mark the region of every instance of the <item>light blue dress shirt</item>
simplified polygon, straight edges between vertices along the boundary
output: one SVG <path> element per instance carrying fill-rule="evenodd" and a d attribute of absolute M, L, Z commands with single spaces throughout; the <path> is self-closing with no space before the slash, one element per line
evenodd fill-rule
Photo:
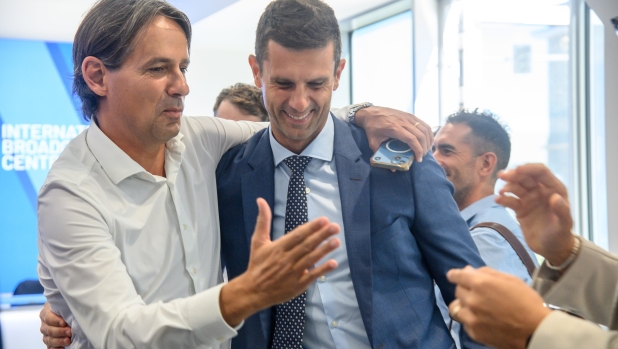
<path fill-rule="evenodd" d="M 472 230 L 471 235 L 478 248 L 482 258 L 489 267 L 516 276 L 529 284 L 533 281 L 525 266 L 509 243 L 498 233 L 492 229 L 483 227 Z M 511 231 L 524 246 L 535 264 L 538 268 L 538 263 L 534 254 L 527 245 L 520 227 L 517 221 L 510 215 L 506 209 L 495 202 L 495 195 L 490 195 L 474 203 L 460 212 L 462 216 L 470 228 L 481 222 L 495 222 L 501 224 Z"/>
<path fill-rule="evenodd" d="M 323 129 L 300 155 L 309 156 L 313 158 L 306 168 L 304 174 L 307 191 L 308 220 L 324 216 L 341 227 L 341 231 L 337 236 L 341 242 L 341 246 L 316 264 L 321 264 L 331 258 L 337 261 L 339 267 L 326 275 L 321 277 L 308 288 L 303 343 L 304 349 L 325 348 L 342 348 L 371 349 L 362 319 L 351 277 L 347 254 L 338 181 L 335 160 L 333 156 L 334 138 L 334 123 L 330 116 Z M 284 235 L 285 215 L 287 192 L 291 171 L 283 161 L 287 157 L 296 155 L 277 142 L 269 128 L 270 144 L 273 152 L 275 168 L 275 200 L 273 212 L 273 238 L 278 239 Z"/>
<path fill-rule="evenodd" d="M 472 230 L 471 234 L 482 258 L 488 267 L 513 275 L 521 279 L 531 285 L 532 279 L 523 263 L 511 245 L 497 232 L 492 229 L 483 227 Z M 510 215 L 506 209 L 495 202 L 496 195 L 490 195 L 477 201 L 460 212 L 470 229 L 478 223 L 487 222 L 493 222 L 501 224 L 511 231 L 524 246 L 535 264 L 538 268 L 538 262 L 534 254 L 527 245 L 520 227 L 517 221 Z M 440 295 L 438 303 L 441 311 L 446 323 L 450 324 L 450 318 L 447 307 L 441 297 L 439 289 L 435 286 L 436 294 Z M 451 333 L 455 340 L 458 348 L 460 348 L 459 337 L 460 324 L 453 322 Z"/>

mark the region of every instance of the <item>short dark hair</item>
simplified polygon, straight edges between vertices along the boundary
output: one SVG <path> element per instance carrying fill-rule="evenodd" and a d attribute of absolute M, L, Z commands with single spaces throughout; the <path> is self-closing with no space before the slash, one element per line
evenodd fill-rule
<path fill-rule="evenodd" d="M 82 100 L 82 111 L 85 119 L 89 120 L 98 110 L 100 97 L 91 90 L 86 83 L 82 74 L 81 67 L 83 61 L 87 56 L 92 56 L 101 60 L 106 68 L 113 71 L 119 68 L 133 50 L 138 40 L 136 39 L 152 21 L 158 15 L 170 18 L 180 25 L 186 36 L 188 46 L 190 47 L 191 35 L 191 25 L 187 16 L 181 11 L 164 1 L 160 0 L 99 0 L 89 11 L 81 23 L 75 35 L 73 49 L 74 76 L 73 91 Z"/>
<path fill-rule="evenodd" d="M 336 17 L 332 8 L 321 0 L 276 0 L 269 4 L 260 18 L 256 31 L 255 52 L 260 69 L 264 60 L 268 59 L 268 45 L 271 40 L 288 49 L 300 51 L 301 50 L 324 48 L 333 41 L 334 49 L 335 73 L 341 57 L 342 48 L 341 35 Z"/>
<path fill-rule="evenodd" d="M 224 88 L 217 97 L 212 111 L 216 114 L 221 103 L 226 100 L 237 107 L 243 112 L 247 114 L 259 117 L 261 121 L 269 121 L 269 116 L 264 104 L 262 91 L 255 86 L 242 83 L 238 83 L 228 88 Z"/>
<path fill-rule="evenodd" d="M 479 112 L 477 108 L 473 111 L 462 109 L 447 118 L 446 123 L 455 124 L 464 124 L 470 127 L 472 139 L 470 139 L 473 150 L 477 156 L 489 152 L 496 154 L 497 162 L 493 175 L 496 175 L 498 171 L 505 169 L 508 165 L 510 159 L 511 145 L 510 138 L 507 130 L 507 126 L 502 124 L 498 116 L 488 111 Z"/>

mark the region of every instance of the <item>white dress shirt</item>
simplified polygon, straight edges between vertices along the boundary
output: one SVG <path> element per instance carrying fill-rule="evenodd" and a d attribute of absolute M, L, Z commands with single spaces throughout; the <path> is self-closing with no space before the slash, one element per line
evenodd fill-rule
<path fill-rule="evenodd" d="M 308 288 L 305 315 L 305 324 L 302 344 L 304 348 L 315 349 L 319 348 L 330 349 L 340 348 L 371 349 L 362 319 L 351 277 L 347 252 L 335 159 L 333 155 L 334 141 L 334 121 L 329 117 L 324 127 L 316 138 L 303 151 L 300 155 L 312 157 L 304 172 L 307 194 L 308 220 L 324 216 L 341 227 L 341 231 L 337 236 L 341 242 L 341 246 L 318 262 L 319 265 L 332 258 L 338 262 L 338 268 L 321 277 Z M 273 152 L 275 167 L 275 201 L 273 211 L 273 239 L 284 236 L 286 201 L 291 171 L 283 161 L 287 157 L 295 155 L 275 140 L 269 129 L 271 147 Z"/>
<path fill-rule="evenodd" d="M 220 265 L 220 244 L 215 171 L 222 154 L 233 146 L 245 141 L 267 124 L 235 122 L 209 117 L 183 117 L 179 135 L 166 143 L 165 158 L 166 178 L 150 174 L 112 142 L 94 123 L 68 145 L 53 166 L 39 194 L 39 260 L 38 273 L 53 312 L 60 314 L 72 328 L 73 335 L 71 348 L 206 348 L 223 344 L 237 332 L 223 321 L 219 306 L 219 296 L 222 280 Z"/>

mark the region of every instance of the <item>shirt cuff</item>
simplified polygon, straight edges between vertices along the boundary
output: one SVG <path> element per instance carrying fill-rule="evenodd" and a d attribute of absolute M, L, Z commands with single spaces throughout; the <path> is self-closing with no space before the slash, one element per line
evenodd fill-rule
<path fill-rule="evenodd" d="M 204 343 L 211 342 L 214 338 L 219 344 L 236 336 L 238 331 L 244 323 L 244 321 L 234 328 L 228 325 L 226 321 L 222 317 L 219 300 L 221 290 L 224 285 L 223 283 L 205 291 L 195 295 L 195 302 L 187 303 L 183 311 L 188 322 L 195 335 Z"/>

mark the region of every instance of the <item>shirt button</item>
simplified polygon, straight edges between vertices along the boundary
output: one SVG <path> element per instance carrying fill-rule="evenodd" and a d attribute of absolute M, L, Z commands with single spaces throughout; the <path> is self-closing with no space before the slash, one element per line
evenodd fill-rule
<path fill-rule="evenodd" d="M 336 321 L 332 321 L 331 324 L 333 328 L 337 328 L 338 326 L 338 322 Z"/>
<path fill-rule="evenodd" d="M 186 230 L 187 229 L 187 225 L 185 224 L 183 224 L 183 229 Z"/>
<path fill-rule="evenodd" d="M 192 269 L 193 274 L 196 274 L 197 273 L 197 269 L 195 268 Z"/>
<path fill-rule="evenodd" d="M 310 189 L 308 188 L 307 187 L 305 191 L 307 195 L 308 194 L 310 193 Z"/>
<path fill-rule="evenodd" d="M 319 282 L 325 282 L 326 281 L 326 277 L 324 276 L 322 276 L 318 278 Z"/>

